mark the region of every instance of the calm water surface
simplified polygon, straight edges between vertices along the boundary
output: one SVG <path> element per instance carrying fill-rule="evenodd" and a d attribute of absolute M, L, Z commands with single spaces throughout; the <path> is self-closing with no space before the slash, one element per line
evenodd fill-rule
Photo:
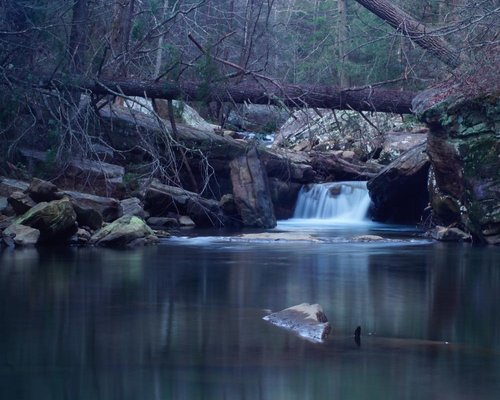
<path fill-rule="evenodd" d="M 341 235 L 327 229 L 320 233 L 329 243 L 247 242 L 217 238 L 179 238 L 165 241 L 158 246 L 130 251 L 98 249 L 29 249 L 0 252 L 0 399 L 423 399 L 500 399 L 500 248 L 471 247 L 467 245 L 431 243 L 410 232 L 403 239 L 376 243 L 349 243 L 341 239 L 360 232 L 355 226 Z M 314 344 L 261 320 L 268 310 L 278 310 L 303 302 L 321 303 L 334 331 L 327 343 Z M 363 331 L 360 348 L 355 344 L 351 334 L 359 324 Z M 386 237 L 401 237 L 401 232 L 387 227 L 377 227 Z M 293 230 L 293 223 L 280 228 Z"/>

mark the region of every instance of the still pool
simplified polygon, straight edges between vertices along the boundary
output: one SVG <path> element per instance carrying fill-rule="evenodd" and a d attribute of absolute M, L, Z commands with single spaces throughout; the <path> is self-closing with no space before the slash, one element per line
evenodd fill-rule
<path fill-rule="evenodd" d="M 277 241 L 244 241 L 218 237 L 167 239 L 157 246 L 127 251 L 89 248 L 4 250 L 0 255 L 0 399 L 11 399 L 353 399 L 500 399 L 500 248 L 428 242 L 412 232 L 392 236 L 403 238 L 371 243 L 354 243 L 324 231 L 327 241 L 316 243 Z M 312 343 L 261 320 L 269 310 L 275 311 L 303 302 L 320 303 L 334 330 L 326 343 Z M 357 346 L 351 334 L 358 325 L 362 327 L 361 346 Z"/>

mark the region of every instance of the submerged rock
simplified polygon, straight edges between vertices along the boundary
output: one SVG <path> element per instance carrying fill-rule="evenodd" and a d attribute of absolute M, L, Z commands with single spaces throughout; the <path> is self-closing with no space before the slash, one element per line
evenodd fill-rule
<path fill-rule="evenodd" d="M 380 236 L 376 235 L 360 235 L 362 236 L 357 236 L 353 238 L 353 241 L 366 242 L 375 242 L 384 240 L 384 238 Z"/>
<path fill-rule="evenodd" d="M 141 219 L 135 216 L 126 215 L 122 217 L 102 228 L 93 235 L 90 242 L 98 246 L 111 247 L 133 247 L 157 243 L 158 239 L 151 228 Z"/>
<path fill-rule="evenodd" d="M 266 232 L 262 233 L 256 233 L 242 234 L 237 237 L 243 240 L 254 241 L 275 241 L 308 242 L 321 242 L 323 241 L 311 235 L 306 233 L 294 232 Z"/>
<path fill-rule="evenodd" d="M 272 323 L 273 324 L 293 331 L 300 336 L 310 340 L 320 342 L 326 339 L 331 331 L 331 327 L 321 306 L 317 304 L 302 303 L 302 304 L 291 307 L 278 312 L 267 315 L 263 319 Z"/>

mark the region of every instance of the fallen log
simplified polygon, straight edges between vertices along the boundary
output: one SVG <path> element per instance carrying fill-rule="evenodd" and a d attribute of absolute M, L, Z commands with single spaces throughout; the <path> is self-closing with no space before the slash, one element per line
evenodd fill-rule
<path fill-rule="evenodd" d="M 169 99 L 178 99 L 190 101 L 217 101 L 226 102 L 283 105 L 294 107 L 325 108 L 347 110 L 387 112 L 402 114 L 411 113 L 411 104 L 416 92 L 370 87 L 344 89 L 334 86 L 280 84 L 273 81 L 230 83 L 226 82 L 212 83 L 187 81 L 179 82 L 159 82 L 129 79 L 123 80 L 99 80 L 75 76 L 62 82 L 54 79 L 42 81 L 41 86 L 47 88 L 61 88 L 87 91 L 97 94 L 121 94 L 129 96 Z"/>

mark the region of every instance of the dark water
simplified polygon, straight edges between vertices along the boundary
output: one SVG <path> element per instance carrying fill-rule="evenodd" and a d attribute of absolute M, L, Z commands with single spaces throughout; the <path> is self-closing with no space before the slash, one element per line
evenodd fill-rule
<path fill-rule="evenodd" d="M 166 241 L 159 246 L 129 251 L 97 249 L 33 249 L 0 252 L 0 399 L 492 399 L 500 399 L 500 248 L 484 248 L 413 240 L 378 243 L 244 243 L 203 238 Z M 320 303 L 332 324 L 333 336 L 324 344 L 311 343 L 261 320 L 267 309 L 277 310 L 303 302 Z M 357 347 L 351 335 L 356 326 L 362 326 L 361 347 Z"/>

